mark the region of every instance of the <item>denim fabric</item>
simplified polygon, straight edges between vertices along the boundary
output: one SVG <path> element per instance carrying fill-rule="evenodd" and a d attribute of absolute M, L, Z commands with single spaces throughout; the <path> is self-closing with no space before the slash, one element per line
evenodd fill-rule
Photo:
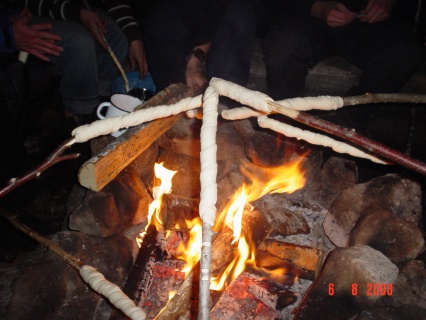
<path fill-rule="evenodd" d="M 77 114 L 92 114 L 100 101 L 100 97 L 110 95 L 110 85 L 112 81 L 119 73 L 117 68 L 110 56 L 95 40 L 89 31 L 79 22 L 67 20 L 63 21 L 42 17 L 34 17 L 31 23 L 51 23 L 52 27 L 51 32 L 59 35 L 61 39 L 58 43 L 64 50 L 59 57 L 51 56 L 51 62 L 56 65 L 61 75 L 60 88 L 60 92 L 64 103 L 65 109 Z M 127 40 L 115 22 L 105 13 L 101 13 L 103 19 L 107 19 L 107 30 L 106 37 L 109 44 L 118 60 L 122 63 L 127 55 L 128 45 Z"/>

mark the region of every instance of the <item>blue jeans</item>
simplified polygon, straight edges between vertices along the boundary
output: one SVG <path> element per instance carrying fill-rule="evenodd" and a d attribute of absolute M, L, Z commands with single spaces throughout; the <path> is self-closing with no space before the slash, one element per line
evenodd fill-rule
<path fill-rule="evenodd" d="M 89 31 L 79 22 L 67 20 L 55 20 L 44 17 L 34 17 L 31 23 L 51 23 L 52 27 L 51 31 L 62 38 L 58 43 L 64 50 L 59 57 L 51 56 L 51 62 L 55 64 L 61 75 L 60 86 L 60 91 L 63 101 L 65 109 L 77 114 L 92 114 L 100 102 L 100 96 L 110 96 L 110 86 L 113 79 L 120 74 L 110 55 L 95 40 Z M 107 19 L 107 30 L 106 37 L 111 48 L 118 60 L 122 63 L 127 55 L 128 43 L 126 38 L 117 25 L 110 16 L 105 13 L 101 12 L 102 19 Z"/>

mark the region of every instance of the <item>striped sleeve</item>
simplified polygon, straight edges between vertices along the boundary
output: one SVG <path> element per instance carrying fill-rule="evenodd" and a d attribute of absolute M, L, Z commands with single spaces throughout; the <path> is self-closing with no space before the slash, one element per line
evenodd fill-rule
<path fill-rule="evenodd" d="M 122 31 L 126 36 L 129 42 L 129 43 L 134 40 L 138 40 L 142 39 L 139 28 L 139 25 L 133 15 L 132 10 L 128 1 L 124 0 L 103 0 L 105 6 L 107 10 L 110 15 L 117 23 Z"/>
<path fill-rule="evenodd" d="M 65 20 L 70 19 L 75 20 L 79 20 L 80 16 L 80 12 L 83 6 L 72 3 L 70 0 L 41 0 L 37 1 L 31 0 L 27 0 L 27 6 L 32 13 L 39 16 L 52 17 L 50 18 L 61 20 Z"/>

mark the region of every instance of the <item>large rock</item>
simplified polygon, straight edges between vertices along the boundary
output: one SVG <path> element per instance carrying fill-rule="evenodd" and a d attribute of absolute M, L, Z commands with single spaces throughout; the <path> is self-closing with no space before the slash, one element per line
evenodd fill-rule
<path fill-rule="evenodd" d="M 366 183 L 357 185 L 351 188 L 344 190 L 331 206 L 323 224 L 326 233 L 330 239 L 336 246 L 345 247 L 351 231 L 357 222 L 360 216 L 365 212 L 367 208 L 373 205 L 377 205 L 394 213 L 406 221 L 420 225 L 422 213 L 421 200 L 421 190 L 419 184 L 412 180 L 396 174 L 390 174 L 370 180 Z"/>
<path fill-rule="evenodd" d="M 412 307 L 417 307 L 423 309 L 424 318 L 426 318 L 426 270 L 423 262 L 421 261 L 413 260 L 408 263 L 402 268 L 397 280 L 394 285 L 393 295 L 387 296 L 385 300 L 387 305 L 394 307 L 401 307 L 405 305 Z"/>
<path fill-rule="evenodd" d="M 343 158 L 335 156 L 332 156 L 323 163 L 317 175 L 312 179 L 307 184 L 303 193 L 303 201 L 306 207 L 314 208 L 319 206 L 324 209 L 329 209 L 332 204 L 339 195 L 345 190 L 356 185 L 355 165 L 353 161 Z"/>
<path fill-rule="evenodd" d="M 89 192 L 82 203 L 70 214 L 68 229 L 83 232 L 87 234 L 107 237 L 121 232 L 129 227 L 146 221 L 149 204 L 153 201 L 145 186 L 139 178 L 139 174 L 132 163 L 123 170 L 123 171 L 100 192 Z"/>
<path fill-rule="evenodd" d="M 374 306 L 383 295 L 374 293 L 374 285 L 378 285 L 383 284 L 387 287 L 396 281 L 398 274 L 398 268 L 387 258 L 381 253 L 368 246 L 362 245 L 344 249 L 342 248 L 337 248 L 330 253 L 321 272 L 314 282 L 309 291 L 298 307 L 296 312 L 295 319 L 328 319 L 332 320 L 341 319 L 348 319 L 365 309 Z M 386 295 L 387 291 L 383 294 Z"/>
<path fill-rule="evenodd" d="M 386 209 L 377 206 L 373 206 L 366 209 L 364 213 L 358 220 L 355 226 L 351 231 L 348 242 L 348 246 L 361 245 L 365 244 L 381 252 L 389 258 L 392 262 L 396 264 L 416 258 L 423 249 L 425 243 L 422 232 L 415 223 L 406 221 L 394 213 Z"/>

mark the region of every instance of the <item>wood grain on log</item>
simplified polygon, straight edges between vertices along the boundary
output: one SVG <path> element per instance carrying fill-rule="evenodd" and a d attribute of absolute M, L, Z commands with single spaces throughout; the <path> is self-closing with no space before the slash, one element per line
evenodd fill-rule
<path fill-rule="evenodd" d="M 177 115 L 155 120 L 148 124 L 143 124 L 127 130 L 120 138 L 111 143 L 100 153 L 83 164 L 79 172 L 79 181 L 81 185 L 94 191 L 99 191 L 112 180 L 130 163 L 141 153 L 145 150 L 180 119 L 181 115 Z M 135 111 L 142 108 L 173 104 L 185 98 L 194 95 L 188 87 L 182 84 L 173 84 L 168 87 L 140 106 L 136 107 Z"/>
<path fill-rule="evenodd" d="M 263 251 L 290 263 L 299 269 L 314 273 L 316 273 L 320 266 L 321 266 L 323 253 L 320 249 L 297 245 L 289 243 L 282 242 L 271 239 L 265 239 L 258 247 L 259 252 Z"/>

